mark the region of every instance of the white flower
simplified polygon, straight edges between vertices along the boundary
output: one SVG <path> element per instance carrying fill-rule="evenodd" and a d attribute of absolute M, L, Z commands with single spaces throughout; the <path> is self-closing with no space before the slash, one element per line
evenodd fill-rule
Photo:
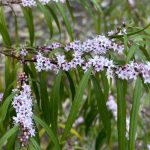
<path fill-rule="evenodd" d="M 127 80 L 131 79 L 136 80 L 139 73 L 136 71 L 135 66 L 136 64 L 132 62 L 129 63 L 131 64 L 128 64 L 122 67 L 119 67 L 116 72 L 116 73 L 118 76 L 118 78 L 122 79 L 125 80 L 123 79 Z"/>
<path fill-rule="evenodd" d="M 38 5 L 36 4 L 36 0 L 22 0 L 22 3 L 23 7 L 30 7 Z M 51 1 L 64 3 L 66 1 L 64 0 L 39 0 L 39 1 L 42 5 L 46 5 L 47 4 Z"/>
<path fill-rule="evenodd" d="M 117 104 L 114 97 L 111 95 L 110 95 L 106 104 L 110 111 L 111 110 L 113 114 L 113 115 L 115 118 L 116 121 L 117 119 Z"/>
<path fill-rule="evenodd" d="M 50 2 L 50 0 L 39 0 L 39 2 L 40 2 L 44 5 Z"/>
<path fill-rule="evenodd" d="M 29 7 L 36 6 L 36 1 L 34 0 L 22 0 L 22 3 L 23 7 Z"/>
<path fill-rule="evenodd" d="M 57 54 L 56 56 L 59 67 L 61 67 L 64 62 L 65 64 L 66 60 L 65 59 L 65 55 L 61 55 Z"/>
<path fill-rule="evenodd" d="M 150 83 L 150 62 L 147 62 L 145 65 L 141 65 L 140 68 L 144 81 L 144 83 Z"/>
<path fill-rule="evenodd" d="M 147 145 L 148 150 L 150 150 L 150 144 Z"/>
<path fill-rule="evenodd" d="M 22 141 L 22 145 L 25 145 L 29 138 L 30 137 L 34 136 L 35 134 L 35 130 L 33 126 L 32 115 L 33 115 L 32 108 L 32 101 L 31 90 L 30 86 L 25 83 L 21 86 L 21 89 L 18 95 L 15 96 L 13 100 L 12 104 L 16 112 L 16 116 L 13 117 L 14 122 L 15 124 L 19 124 L 20 126 L 21 131 L 20 138 L 19 136 L 21 143 Z M 23 141 L 20 139 L 24 139 Z"/>
<path fill-rule="evenodd" d="M 21 57 L 22 56 L 26 56 L 28 53 L 29 52 L 25 49 L 22 49 L 20 52 Z"/>
<path fill-rule="evenodd" d="M 52 70 L 56 71 L 57 70 L 57 66 L 51 63 L 50 59 L 46 57 L 42 56 L 41 52 L 40 54 L 39 52 L 37 56 L 36 54 L 36 62 L 37 60 L 36 64 L 36 68 L 38 72 L 45 71 L 43 70 L 47 71 Z"/>
<path fill-rule="evenodd" d="M 2 101 L 3 97 L 3 93 L 0 93 L 0 103 Z"/>

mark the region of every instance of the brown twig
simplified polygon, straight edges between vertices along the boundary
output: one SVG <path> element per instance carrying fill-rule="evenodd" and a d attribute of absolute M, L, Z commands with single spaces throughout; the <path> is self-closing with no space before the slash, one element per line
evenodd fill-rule
<path fill-rule="evenodd" d="M 30 59 L 28 58 L 21 57 L 20 55 L 18 56 L 13 53 L 14 49 L 11 49 L 13 50 L 9 53 L 5 52 L 7 51 L 0 50 L 0 54 L 4 55 L 8 57 L 10 57 L 17 60 L 25 63 L 28 62 L 37 62 L 37 61 L 34 57 Z M 51 62 L 52 63 L 56 65 L 57 65 L 57 62 L 53 60 L 50 60 Z"/>
<path fill-rule="evenodd" d="M 36 60 L 34 59 L 26 59 L 19 56 L 17 56 L 11 52 L 10 54 L 6 52 L 0 50 L 0 54 L 7 56 L 20 61 L 27 62 L 36 62 Z"/>
<path fill-rule="evenodd" d="M 12 4 L 21 4 L 22 3 L 21 0 L 1 0 L 0 3 L 1 6 L 8 6 Z"/>

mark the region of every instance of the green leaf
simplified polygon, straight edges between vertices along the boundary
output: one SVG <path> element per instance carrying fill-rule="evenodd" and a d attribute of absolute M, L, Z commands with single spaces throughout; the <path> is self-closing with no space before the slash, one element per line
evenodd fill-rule
<path fill-rule="evenodd" d="M 50 105 L 49 98 L 47 90 L 47 76 L 46 72 L 41 72 L 40 75 L 40 86 L 41 100 L 41 104 L 43 115 L 45 119 L 46 122 L 49 123 L 50 123 Z"/>
<path fill-rule="evenodd" d="M 0 139 L 0 148 L 2 148 L 3 144 L 4 146 L 5 141 L 9 140 L 7 139 L 9 138 L 18 131 L 18 126 L 14 126 L 13 128 L 6 132 L 4 136 Z"/>
<path fill-rule="evenodd" d="M 140 46 L 140 48 L 142 51 L 147 60 L 150 61 L 150 56 L 146 49 L 144 47 Z"/>
<path fill-rule="evenodd" d="M 31 142 L 34 146 L 36 150 L 41 150 L 40 146 L 35 139 L 36 138 L 31 137 L 30 140 Z"/>
<path fill-rule="evenodd" d="M 0 122 L 3 122 L 5 120 L 8 110 L 8 108 L 13 98 L 16 94 L 17 93 L 13 93 L 10 95 L 5 99 L 3 104 L 0 109 Z"/>
<path fill-rule="evenodd" d="M 95 146 L 95 150 L 100 150 L 106 137 L 106 133 L 104 127 L 98 134 L 96 140 Z"/>
<path fill-rule="evenodd" d="M 105 101 L 109 100 L 108 99 L 109 93 L 109 86 L 108 79 L 106 77 L 106 73 L 107 72 L 103 71 L 101 73 L 101 78 L 103 85 L 103 87 L 104 91 L 103 89 L 104 93 Z"/>
<path fill-rule="evenodd" d="M 63 5 L 62 4 L 57 2 L 56 5 L 60 13 L 63 18 L 64 22 L 66 26 L 66 28 L 70 37 L 70 40 L 73 40 L 73 34 L 72 29 L 70 23 L 68 19 L 68 16 L 66 15 L 66 11 Z"/>
<path fill-rule="evenodd" d="M 50 117 L 51 121 L 52 128 L 55 134 L 57 133 L 57 128 L 58 114 L 58 110 L 60 102 L 60 87 L 62 76 L 62 71 L 58 71 L 60 72 L 58 73 L 53 86 L 50 98 L 50 104 L 51 110 L 50 108 L 51 114 L 50 112 L 51 119 Z"/>
<path fill-rule="evenodd" d="M 66 4 L 69 11 L 71 17 L 74 23 L 75 19 L 75 18 L 73 14 L 73 9 L 70 5 L 70 4 L 69 0 L 66 0 Z"/>
<path fill-rule="evenodd" d="M 126 98 L 125 98 L 127 87 L 127 81 L 123 80 L 117 79 L 117 111 L 118 109 L 117 116 L 117 120 L 118 134 L 119 150 L 125 150 L 126 148 Z"/>
<path fill-rule="evenodd" d="M 32 9 L 31 8 L 23 7 L 22 8 L 22 9 L 24 16 L 25 19 L 28 27 L 30 39 L 30 43 L 32 47 L 34 42 L 35 37 L 34 24 L 33 20 Z"/>
<path fill-rule="evenodd" d="M 33 114 L 33 118 L 35 121 L 36 122 L 42 126 L 46 131 L 49 136 L 54 144 L 55 144 L 55 148 L 56 150 L 60 150 L 60 145 L 58 139 L 55 135 L 50 127 L 43 121 L 38 117 L 34 115 Z"/>
<path fill-rule="evenodd" d="M 5 82 L 6 88 L 8 88 L 12 81 L 11 78 L 10 73 L 11 75 L 11 69 L 9 68 L 11 65 L 11 60 L 7 58 L 6 57 L 5 64 Z"/>
<path fill-rule="evenodd" d="M 92 1 L 95 6 L 98 12 L 99 11 L 101 14 L 102 12 L 102 10 L 99 3 L 98 4 L 97 0 L 92 0 Z"/>
<path fill-rule="evenodd" d="M 95 97 L 96 98 L 99 114 L 101 119 L 106 133 L 108 142 L 109 142 L 111 131 L 111 124 L 109 116 L 109 113 L 107 109 L 105 97 L 100 87 L 98 80 L 93 76 L 91 77 L 92 79 L 93 85 Z"/>
<path fill-rule="evenodd" d="M 16 139 L 18 138 L 18 132 L 15 132 L 10 138 L 7 143 L 6 147 L 4 148 L 9 150 L 12 149 L 16 149 L 14 148 L 16 143 Z"/>
<path fill-rule="evenodd" d="M 129 48 L 129 51 L 127 55 L 127 62 L 129 62 L 133 57 L 135 52 L 139 47 L 135 44 L 133 45 Z"/>
<path fill-rule="evenodd" d="M 15 41 L 17 47 L 19 45 L 19 41 L 18 30 L 18 25 L 17 16 L 15 11 L 13 7 L 11 7 L 12 12 L 13 12 L 14 17 L 14 21 L 15 35 Z"/>
<path fill-rule="evenodd" d="M 90 111 L 88 112 L 85 118 L 85 123 L 86 127 L 85 130 L 86 136 L 90 130 L 89 130 L 95 120 L 96 117 L 98 113 L 97 109 L 95 109 L 91 107 Z M 94 107 L 94 106 L 93 105 L 93 107 Z"/>
<path fill-rule="evenodd" d="M 49 10 L 46 6 L 42 5 L 40 2 L 36 2 L 38 3 L 38 7 L 40 8 L 44 15 L 46 23 L 47 23 L 50 33 L 50 39 L 52 37 L 53 33 L 53 27 L 52 23 L 51 14 L 50 15 Z"/>
<path fill-rule="evenodd" d="M 3 9 L 4 8 L 0 7 L 0 32 L 2 36 L 4 44 L 8 47 L 10 47 L 12 43 L 11 44 L 11 39 L 9 33 L 6 23 L 5 17 L 4 16 Z"/>
<path fill-rule="evenodd" d="M 75 89 L 75 86 L 72 78 L 70 74 L 68 73 L 70 72 L 65 72 L 69 82 L 71 92 L 72 96 L 72 100 L 73 100 L 75 96 L 75 91 L 76 93 Z"/>
<path fill-rule="evenodd" d="M 13 60 L 7 57 L 6 56 L 5 63 L 5 83 L 6 89 L 8 89 L 12 83 L 13 82 L 15 81 L 17 72 L 17 65 L 15 60 L 13 58 Z"/>
<path fill-rule="evenodd" d="M 101 20 L 101 16 L 99 12 L 100 12 L 100 10 L 95 4 L 97 4 L 95 3 L 97 2 L 93 0 L 94 5 L 96 6 L 96 8 L 98 8 L 98 14 L 97 14 L 92 10 L 92 6 L 90 2 L 89 4 L 89 2 L 84 0 L 80 0 L 81 3 L 86 10 L 89 14 L 93 20 L 93 21 L 95 28 L 96 32 L 99 33 L 100 31 L 100 27 L 101 29 L 100 24 Z"/>
<path fill-rule="evenodd" d="M 137 128 L 137 124 L 139 111 L 140 103 L 140 99 L 142 95 L 142 81 L 139 76 L 136 82 L 134 91 L 133 96 L 133 101 L 130 117 L 130 121 L 129 136 L 129 150 L 134 150 L 135 148 L 135 139 Z"/>
<path fill-rule="evenodd" d="M 63 135 L 62 136 L 61 141 L 65 140 L 72 126 L 74 121 L 75 121 L 77 115 L 82 103 L 82 99 L 86 85 L 87 85 L 88 81 L 89 78 L 92 70 L 92 68 L 90 68 L 84 75 L 80 83 L 74 99 L 73 102 L 70 113 L 69 112 L 69 116 L 67 120 Z"/>
<path fill-rule="evenodd" d="M 47 5 L 47 7 L 49 10 L 58 28 L 60 36 L 61 36 L 61 30 L 59 22 L 57 15 L 56 15 L 54 10 L 56 10 L 51 7 Z"/>

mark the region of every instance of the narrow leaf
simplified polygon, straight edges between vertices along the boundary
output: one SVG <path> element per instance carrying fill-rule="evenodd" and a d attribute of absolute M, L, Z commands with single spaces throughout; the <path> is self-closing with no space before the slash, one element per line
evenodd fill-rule
<path fill-rule="evenodd" d="M 59 11 L 63 18 L 64 22 L 66 26 L 66 28 L 70 37 L 70 40 L 73 40 L 73 35 L 72 28 L 69 21 L 67 15 L 66 17 L 66 12 L 64 6 L 60 3 L 56 3 L 56 5 Z"/>
<path fill-rule="evenodd" d="M 4 16 L 3 9 L 4 8 L 0 7 L 0 32 L 2 36 L 4 44 L 8 47 L 12 46 L 11 45 L 11 39 L 9 33 L 8 28 L 6 24 L 6 21 Z"/>
<path fill-rule="evenodd" d="M 36 122 L 42 126 L 46 131 L 49 136 L 54 144 L 55 144 L 55 148 L 56 150 L 60 150 L 60 147 L 59 142 L 57 138 L 50 127 L 43 121 L 38 117 L 34 115 L 33 117 L 35 121 Z"/>
<path fill-rule="evenodd" d="M 31 142 L 34 146 L 36 150 L 41 150 L 40 146 L 35 139 L 36 138 L 31 137 L 30 140 Z"/>
<path fill-rule="evenodd" d="M 30 39 L 30 43 L 32 47 L 34 42 L 35 37 L 34 24 L 33 19 L 32 10 L 33 9 L 29 8 L 22 7 L 22 10 L 27 24 L 29 32 Z"/>
<path fill-rule="evenodd" d="M 57 75 L 57 76 L 54 83 L 51 94 L 50 102 L 51 112 L 50 114 L 51 118 L 50 117 L 51 121 L 52 128 L 55 134 L 57 133 L 57 127 L 58 115 L 58 111 L 60 100 L 60 87 L 62 75 L 62 71 L 60 71 Z"/>
<path fill-rule="evenodd" d="M 53 27 L 52 23 L 51 14 L 49 12 L 48 8 L 40 3 L 38 1 L 38 7 L 40 8 L 44 15 L 46 23 L 47 23 L 50 33 L 50 39 L 52 37 L 53 33 Z"/>
<path fill-rule="evenodd" d="M 89 77 L 90 77 L 91 71 L 92 69 L 90 68 L 84 75 L 80 83 L 77 91 L 72 105 L 71 110 L 69 114 L 69 117 L 68 117 L 64 131 L 64 132 L 61 139 L 62 141 L 65 140 L 65 139 L 70 131 L 71 127 L 72 127 L 73 123 L 75 120 L 77 115 L 82 103 L 82 99 L 86 85 L 87 85 Z"/>
<path fill-rule="evenodd" d="M 129 136 L 129 150 L 134 150 L 135 148 L 135 139 L 137 128 L 137 123 L 139 114 L 140 100 L 142 93 L 142 80 L 139 78 L 141 77 L 139 77 L 136 82 L 134 91 L 133 96 L 133 101 L 130 117 L 130 121 Z"/>
<path fill-rule="evenodd" d="M 11 137 L 11 136 L 17 132 L 18 128 L 18 126 L 15 126 L 7 132 L 5 134 L 0 140 L 0 148 L 2 148 L 2 147 L 5 142 L 6 140 L 7 142 L 7 139 Z"/>
<path fill-rule="evenodd" d="M 106 106 L 106 102 L 105 97 L 101 89 L 99 84 L 98 83 L 97 79 L 93 76 L 92 75 L 92 80 L 93 84 L 94 92 L 97 103 L 99 114 L 103 124 L 107 137 L 108 142 L 110 137 L 111 131 L 111 125 L 109 115 L 109 113 Z"/>
<path fill-rule="evenodd" d="M 7 97 L 4 101 L 3 105 L 1 106 L 0 113 L 0 122 L 4 121 L 6 117 L 8 110 L 8 108 L 12 100 L 16 93 L 13 93 Z"/>
<path fill-rule="evenodd" d="M 46 122 L 49 123 L 50 123 L 50 107 L 49 109 L 50 105 L 49 98 L 47 90 L 47 77 L 46 72 L 41 72 L 40 75 L 40 86 L 41 100 L 41 105 L 43 113 L 43 115 L 45 119 Z"/>
<path fill-rule="evenodd" d="M 125 97 L 127 88 L 127 81 L 123 80 L 117 79 L 117 111 L 118 109 L 117 115 L 117 119 L 118 135 L 119 149 L 121 150 L 125 150 L 126 148 L 126 101 Z"/>

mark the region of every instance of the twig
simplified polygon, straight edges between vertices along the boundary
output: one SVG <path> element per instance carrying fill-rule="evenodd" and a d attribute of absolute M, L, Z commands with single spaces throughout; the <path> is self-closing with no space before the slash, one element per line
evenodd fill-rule
<path fill-rule="evenodd" d="M 22 3 L 21 0 L 1 0 L 0 2 L 0 6 L 9 6 L 11 4 L 21 4 Z"/>
<path fill-rule="evenodd" d="M 6 56 L 10 57 L 17 60 L 25 62 L 36 62 L 36 60 L 34 59 L 25 59 L 19 56 L 17 56 L 12 53 L 10 54 L 0 50 L 0 54 L 2 54 Z"/>

